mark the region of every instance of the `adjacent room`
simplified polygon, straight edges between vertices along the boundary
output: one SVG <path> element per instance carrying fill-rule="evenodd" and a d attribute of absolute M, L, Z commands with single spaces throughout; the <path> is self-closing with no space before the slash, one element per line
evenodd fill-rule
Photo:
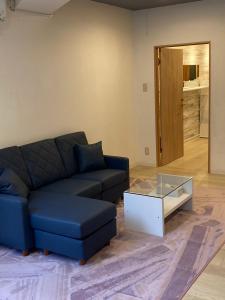
<path fill-rule="evenodd" d="M 195 165 L 195 172 L 206 172 L 210 170 L 209 152 L 210 138 L 209 133 L 210 99 L 209 95 L 210 83 L 210 62 L 209 58 L 210 43 L 201 43 L 192 45 L 155 47 L 156 58 L 155 56 L 156 84 L 156 110 L 157 130 L 156 135 L 158 166 L 171 165 L 179 165 L 184 167 L 190 165 Z"/>
<path fill-rule="evenodd" d="M 199 164 L 198 167 L 203 170 L 208 170 L 209 164 L 208 156 L 209 142 L 209 115 L 210 117 L 209 105 L 210 101 L 209 97 L 210 81 L 209 82 L 210 72 L 209 68 L 210 64 L 209 57 L 209 44 L 197 44 L 199 45 L 183 46 L 183 79 L 184 83 L 183 94 L 183 105 L 184 127 L 184 149 L 185 155 L 189 156 L 193 155 L 193 161 L 191 157 L 189 163 Z M 200 157 L 196 160 L 194 156 L 196 152 L 199 152 Z"/>
<path fill-rule="evenodd" d="M 133 300 L 137 299 L 166 300 L 224 300 L 225 272 L 225 152 L 224 103 L 225 87 L 223 77 L 225 65 L 225 44 L 224 31 L 225 0 L 0 0 L 0 106 L 0 300 Z"/>

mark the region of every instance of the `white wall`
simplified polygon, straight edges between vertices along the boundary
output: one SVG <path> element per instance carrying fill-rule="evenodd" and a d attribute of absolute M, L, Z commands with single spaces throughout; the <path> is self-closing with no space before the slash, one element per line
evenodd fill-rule
<path fill-rule="evenodd" d="M 73 0 L 52 18 L 48 18 L 19 12 L 11 13 L 6 24 L 0 24 L 0 141 L 0 147 L 21 144 L 77 130 L 85 130 L 91 143 L 103 139 L 104 149 L 107 153 L 130 156 L 132 163 L 155 164 L 155 115 L 153 46 L 167 44 L 197 42 L 210 40 L 212 44 L 212 107 L 211 111 L 212 137 L 211 161 L 213 172 L 225 173 L 225 138 L 224 129 L 225 103 L 224 99 L 225 89 L 223 77 L 225 66 L 225 2 L 221 0 L 209 0 L 136 12 L 133 19 L 133 13 L 126 10 L 86 0 Z M 148 82 L 148 93 L 141 92 L 143 82 Z M 145 146 L 150 146 L 150 156 L 145 156 L 144 151 Z"/>
<path fill-rule="evenodd" d="M 96 3 L 86 0 L 74 0 L 59 11 L 53 18 L 49 18 L 21 12 L 10 13 L 8 20 L 5 24 L 0 23 L 0 126 L 1 130 L 0 139 L 0 147 L 26 143 L 78 130 L 85 130 L 90 142 L 102 141 L 106 153 L 129 156 L 133 163 L 135 158 L 135 145 L 133 141 L 134 130 L 133 121 L 133 41 L 132 14 L 126 10 Z"/>
<path fill-rule="evenodd" d="M 136 110 L 138 110 L 138 118 L 139 154 L 139 161 L 145 164 L 155 164 L 156 160 L 155 149 L 155 109 L 154 86 L 154 64 L 153 47 L 161 45 L 208 41 L 212 41 L 212 88 L 211 111 L 211 163 L 212 171 L 216 173 L 225 173 L 225 86 L 224 81 L 225 59 L 225 0 L 206 0 L 182 5 L 164 7 L 151 10 L 140 11 L 135 13 L 135 48 L 136 56 L 135 60 L 136 68 L 136 90 L 135 94 L 136 100 Z M 149 92 L 143 95 L 142 90 L 142 82 L 148 82 L 149 86 Z M 146 145 L 150 145 L 150 150 L 152 154 L 150 158 L 145 156 L 143 150 Z"/>

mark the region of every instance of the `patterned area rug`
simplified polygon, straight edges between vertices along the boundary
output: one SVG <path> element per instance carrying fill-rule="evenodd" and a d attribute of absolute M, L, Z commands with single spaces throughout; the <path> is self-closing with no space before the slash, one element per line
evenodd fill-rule
<path fill-rule="evenodd" d="M 111 246 L 105 248 L 90 260 L 86 266 L 79 266 L 77 262 L 63 257 L 52 255 L 46 257 L 41 253 L 35 253 L 25 258 L 18 252 L 1 247 L 0 252 L 0 300 L 62 300 L 66 299 L 77 300 L 91 299 L 96 300 L 108 299 L 115 300 L 132 300 L 139 299 L 158 300 L 172 300 L 181 299 L 196 278 L 213 257 L 225 241 L 225 189 L 211 188 L 199 188 L 194 191 L 194 212 L 188 212 L 180 211 L 169 220 L 166 226 L 166 235 L 164 239 L 136 232 L 129 232 L 124 229 L 123 208 L 122 202 L 118 207 L 118 236 L 111 242 Z"/>

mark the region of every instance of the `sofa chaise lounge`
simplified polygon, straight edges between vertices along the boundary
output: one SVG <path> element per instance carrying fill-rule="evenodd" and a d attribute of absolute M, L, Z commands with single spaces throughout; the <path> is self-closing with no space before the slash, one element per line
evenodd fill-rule
<path fill-rule="evenodd" d="M 116 208 L 115 204 L 118 199 L 129 186 L 129 159 L 120 157 L 104 156 L 106 168 L 87 172 L 80 172 L 74 149 L 75 145 L 88 145 L 85 132 L 77 132 L 18 147 L 16 146 L 0 150 L 0 168 L 7 168 L 13 170 L 29 188 L 29 194 L 27 198 L 0 193 L 0 244 L 22 251 L 26 256 L 32 248 L 43 249 L 46 255 L 49 251 L 76 259 L 82 264 L 103 247 L 116 235 Z"/>

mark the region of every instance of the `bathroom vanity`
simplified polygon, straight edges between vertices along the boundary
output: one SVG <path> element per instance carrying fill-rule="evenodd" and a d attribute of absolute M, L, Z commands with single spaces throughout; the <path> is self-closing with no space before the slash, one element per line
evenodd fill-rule
<path fill-rule="evenodd" d="M 183 103 L 184 125 L 184 140 L 187 140 L 196 136 L 199 136 L 204 138 L 208 138 L 209 111 L 209 87 L 205 85 L 199 86 L 189 86 L 185 85 L 183 89 Z"/>

